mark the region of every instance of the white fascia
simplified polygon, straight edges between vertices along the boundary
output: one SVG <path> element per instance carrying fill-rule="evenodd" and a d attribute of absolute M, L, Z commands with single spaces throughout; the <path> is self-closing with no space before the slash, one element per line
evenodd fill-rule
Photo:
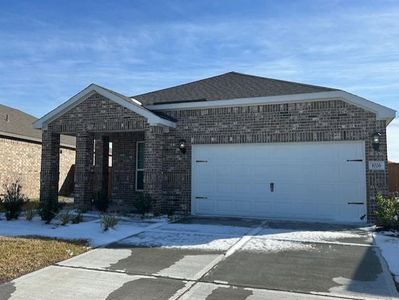
<path fill-rule="evenodd" d="M 91 84 L 86 88 L 47 114 L 33 123 L 33 128 L 40 129 L 51 121 L 60 116 L 64 114 L 74 107 L 81 103 L 89 97 L 95 93 L 97 93 L 118 104 L 146 118 L 150 125 L 158 125 L 176 128 L 176 123 L 162 118 L 158 116 L 150 111 L 135 103 L 129 98 L 120 94 L 111 92 L 111 91 L 95 84 Z"/>
<path fill-rule="evenodd" d="M 366 99 L 347 92 L 338 90 L 339 91 L 333 91 L 287 95 L 271 96 L 263 97 L 243 98 L 223 100 L 196 102 L 187 102 L 168 104 L 149 105 L 144 107 L 151 110 L 177 110 L 192 109 L 211 108 L 224 107 L 241 106 L 267 104 L 278 104 L 298 102 L 308 102 L 324 100 L 341 100 L 375 113 L 377 120 L 385 120 L 388 124 L 396 117 L 396 111 L 389 108 Z"/>

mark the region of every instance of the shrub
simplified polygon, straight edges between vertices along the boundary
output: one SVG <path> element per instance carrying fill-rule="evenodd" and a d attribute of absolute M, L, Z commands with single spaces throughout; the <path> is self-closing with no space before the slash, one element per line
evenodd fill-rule
<path fill-rule="evenodd" d="M 71 220 L 71 215 L 69 210 L 66 210 L 66 211 L 60 214 L 59 213 L 59 218 L 61 223 L 59 223 L 63 226 L 67 225 Z"/>
<path fill-rule="evenodd" d="M 109 204 L 108 197 L 107 193 L 105 191 L 101 191 L 97 193 L 96 193 L 94 197 L 94 202 L 93 200 L 94 205 L 98 211 L 102 212 L 106 212 Z"/>
<path fill-rule="evenodd" d="M 27 211 L 28 210 L 35 210 L 39 209 L 40 205 L 40 204 L 39 200 L 35 199 L 29 199 L 29 201 L 25 202 L 23 206 L 23 210 Z"/>
<path fill-rule="evenodd" d="M 133 204 L 139 213 L 143 215 L 143 216 L 151 211 L 153 206 L 153 200 L 151 196 L 145 193 L 140 193 L 136 199 L 134 199 Z"/>
<path fill-rule="evenodd" d="M 377 221 L 376 225 L 383 227 L 385 229 L 399 229 L 399 201 L 393 197 L 385 197 L 379 194 L 376 199 L 377 204 L 377 208 L 376 213 Z"/>
<path fill-rule="evenodd" d="M 18 219 L 23 207 L 24 203 L 28 201 L 28 199 L 22 192 L 22 187 L 19 182 L 19 180 L 17 180 L 9 184 L 5 184 L 3 185 L 5 192 L 2 198 L 2 205 L 7 220 Z"/>
<path fill-rule="evenodd" d="M 107 231 L 109 228 L 113 228 L 118 224 L 118 220 L 115 216 L 111 215 L 103 215 L 101 218 L 101 226 L 103 229 L 103 231 Z"/>
<path fill-rule="evenodd" d="M 46 200 L 41 203 L 40 202 L 39 214 L 41 217 L 43 221 L 45 221 L 46 224 L 49 224 L 56 215 L 58 212 L 58 205 L 57 201 L 47 200 Z"/>
<path fill-rule="evenodd" d="M 27 221 L 31 221 L 34 217 L 36 214 L 36 210 L 34 209 L 29 209 L 31 208 L 25 210 L 25 217 Z"/>
<path fill-rule="evenodd" d="M 78 213 L 73 216 L 71 222 L 72 220 L 72 224 L 78 224 L 82 222 L 82 216 L 80 211 L 78 211 Z"/>

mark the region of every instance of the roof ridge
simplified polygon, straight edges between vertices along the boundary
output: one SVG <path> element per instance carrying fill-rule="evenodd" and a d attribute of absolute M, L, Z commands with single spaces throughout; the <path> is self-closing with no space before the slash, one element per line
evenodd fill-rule
<path fill-rule="evenodd" d="M 292 84 L 295 84 L 303 86 L 320 88 L 334 90 L 340 90 L 335 88 L 317 85 L 312 84 L 308 84 L 300 82 L 284 80 L 280 79 L 273 78 L 256 75 L 249 74 L 237 72 L 236 71 L 232 71 L 228 73 L 231 73 L 242 76 L 249 77 L 257 78 L 261 79 L 265 79 L 275 81 Z"/>
<path fill-rule="evenodd" d="M 197 83 L 205 81 L 211 79 L 221 77 L 230 73 L 235 73 L 232 71 L 225 73 L 209 77 L 192 81 L 184 83 L 169 87 L 144 93 L 143 94 L 139 94 L 129 97 L 132 98 L 133 98 L 137 96 L 142 96 L 167 90 L 179 87 Z"/>
<path fill-rule="evenodd" d="M 278 79 L 256 75 L 247 74 L 234 71 L 231 71 L 217 75 L 201 79 L 196 80 L 189 82 L 176 85 L 169 87 L 140 94 L 135 95 L 130 97 L 130 98 L 134 98 L 140 96 L 146 96 L 151 94 L 165 91 L 198 83 L 210 80 L 211 79 L 222 77 L 231 74 L 246 77 L 256 78 L 259 79 L 268 80 L 276 82 L 280 82 L 288 84 L 294 84 L 299 85 L 305 87 L 310 87 L 323 89 L 328 90 L 339 90 L 339 89 L 328 87 L 317 85 L 302 83 L 300 82 L 290 81 Z"/>

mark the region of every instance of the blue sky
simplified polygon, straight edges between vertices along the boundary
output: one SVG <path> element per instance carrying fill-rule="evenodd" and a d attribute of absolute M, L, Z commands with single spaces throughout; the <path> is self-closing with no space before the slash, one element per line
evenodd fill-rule
<path fill-rule="evenodd" d="M 164 1 L 105 1 L 101 0 L 91 1 L 12 1 L 0 0 L 0 103 L 18 108 L 39 117 L 54 108 L 89 84 L 94 82 L 128 95 L 132 95 L 234 70 L 239 72 L 340 88 L 393 108 L 399 111 L 399 1 L 332 1 L 258 1 L 254 0 Z M 389 159 L 399 161 L 399 122 L 395 121 L 388 127 Z"/>

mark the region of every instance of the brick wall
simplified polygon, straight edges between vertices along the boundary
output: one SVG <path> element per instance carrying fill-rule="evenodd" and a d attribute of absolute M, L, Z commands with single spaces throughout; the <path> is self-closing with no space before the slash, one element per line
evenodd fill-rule
<path fill-rule="evenodd" d="M 20 179 L 23 188 L 23 192 L 29 197 L 35 199 L 39 198 L 40 180 L 41 152 L 41 145 L 42 144 L 7 138 L 8 137 L 0 137 L 0 194 L 4 193 L 3 184 L 16 179 Z M 60 155 L 60 188 L 64 181 L 69 170 L 75 159 L 75 151 L 70 149 L 62 148 L 62 152 Z"/>
<path fill-rule="evenodd" d="M 144 133 L 149 127 L 145 118 L 118 104 L 117 104 L 98 94 L 93 94 L 57 119 L 48 124 L 48 130 L 57 133 L 71 133 L 78 136 L 84 135 L 89 140 L 79 144 L 84 145 L 88 149 L 89 142 L 93 143 L 94 139 L 100 136 L 107 136 L 112 144 L 112 192 L 111 192 L 113 203 L 118 209 L 124 207 L 130 209 L 132 208 L 132 201 L 137 194 L 135 191 L 135 160 L 136 142 L 144 140 Z M 93 187 L 93 181 L 98 176 L 89 174 L 89 169 L 94 169 L 92 161 L 89 156 L 83 155 L 77 147 L 78 160 L 76 164 L 75 183 L 75 204 L 82 208 L 87 208 L 93 195 L 93 191 L 100 187 Z M 93 151 L 90 147 L 89 151 Z"/>
<path fill-rule="evenodd" d="M 114 204 L 120 207 L 124 207 L 129 209 L 133 209 L 133 201 L 137 194 L 135 189 L 136 151 L 136 142 L 144 140 L 144 132 L 130 132 L 126 133 L 111 134 L 110 139 L 113 148 L 112 163 L 112 199 L 114 199 Z"/>
<path fill-rule="evenodd" d="M 168 206 L 190 213 L 191 195 L 191 149 L 190 144 L 205 144 L 298 142 L 361 140 L 366 142 L 366 166 L 369 160 L 380 160 L 387 161 L 385 121 L 376 121 L 375 114 L 339 100 L 297 103 L 233 107 L 172 111 L 162 111 L 168 115 L 178 120 L 176 129 L 170 130 L 170 134 L 166 136 L 164 148 L 163 187 L 165 200 Z M 385 171 L 369 171 L 367 165 L 368 203 L 368 218 L 372 220 L 376 192 L 386 192 L 386 185 L 387 175 Z M 372 134 L 378 130 L 382 135 L 382 144 L 379 153 L 373 150 L 370 142 Z M 188 143 L 187 154 L 181 154 L 177 147 L 177 143 L 183 137 Z"/>
<path fill-rule="evenodd" d="M 336 99 L 309 102 L 201 109 L 191 109 L 162 112 L 177 120 L 177 128 L 156 127 L 151 128 L 143 117 L 97 94 L 94 94 L 62 116 L 48 125 L 49 130 L 60 133 L 88 133 L 93 134 L 106 132 L 112 142 L 112 136 L 120 132 L 139 132 L 145 136 L 145 167 L 148 171 L 145 175 L 145 189 L 158 199 L 157 205 L 163 210 L 171 208 L 188 214 L 191 209 L 191 144 L 266 143 L 343 141 L 365 141 L 368 206 L 368 218 L 372 220 L 376 194 L 387 192 L 387 171 L 368 171 L 368 160 L 387 160 L 385 121 L 376 121 L 375 114 L 358 107 Z M 134 196 L 134 168 L 130 169 L 135 163 L 135 142 L 138 137 L 126 136 L 115 141 L 114 153 L 120 152 L 113 158 L 114 170 L 119 177 L 113 176 L 113 186 L 122 199 L 128 199 L 128 195 Z M 370 142 L 372 134 L 380 131 L 382 144 L 379 152 L 373 150 Z M 187 151 L 184 155 L 177 149 L 177 144 L 180 139 L 187 140 Z M 125 172 L 121 170 L 122 166 L 126 166 Z M 115 199 L 117 194 L 113 193 Z"/>

